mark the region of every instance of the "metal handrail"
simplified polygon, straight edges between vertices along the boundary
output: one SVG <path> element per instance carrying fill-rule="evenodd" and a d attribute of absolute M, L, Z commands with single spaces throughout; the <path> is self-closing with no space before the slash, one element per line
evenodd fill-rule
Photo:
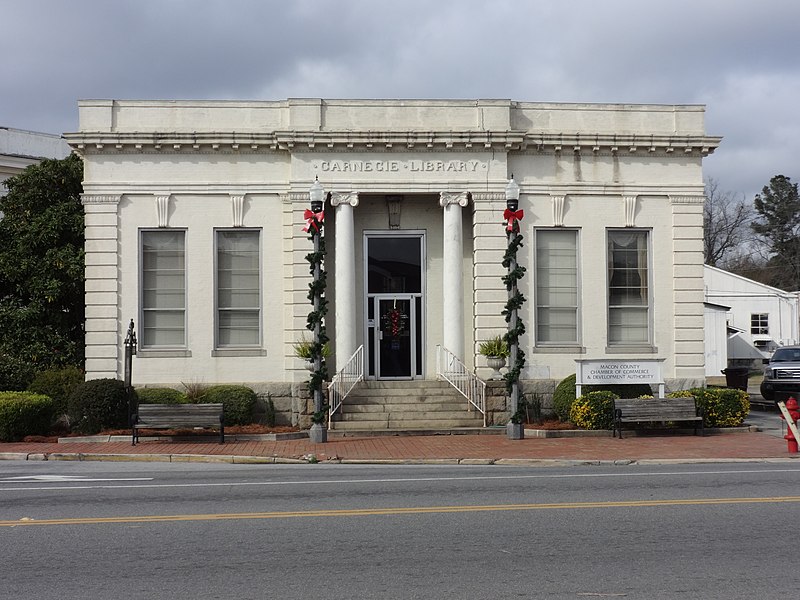
<path fill-rule="evenodd" d="M 469 370 L 453 353 L 440 345 L 437 345 L 437 376 L 448 382 L 468 400 L 468 412 L 474 407 L 483 414 L 483 427 L 487 426 L 485 390 L 486 383 Z"/>
<path fill-rule="evenodd" d="M 361 345 L 348 360 L 343 367 L 332 379 L 328 386 L 329 396 L 329 412 L 328 427 L 331 428 L 332 418 L 335 412 L 340 408 L 343 401 L 352 390 L 358 382 L 364 379 L 363 345 Z"/>

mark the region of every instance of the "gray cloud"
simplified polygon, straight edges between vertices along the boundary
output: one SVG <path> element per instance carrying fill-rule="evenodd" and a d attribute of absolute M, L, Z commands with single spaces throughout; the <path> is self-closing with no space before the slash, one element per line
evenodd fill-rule
<path fill-rule="evenodd" d="M 753 195 L 777 172 L 800 179 L 794 159 L 800 152 L 799 123 L 793 103 L 800 90 L 799 42 L 796 33 L 800 4 L 776 0 L 705 0 L 675 0 L 659 3 L 625 0 L 555 2 L 516 0 L 403 0 L 117 0 L 28 0 L 0 0 L 2 31 L 0 38 L 0 125 L 49 132 L 76 130 L 78 98 L 174 99 L 279 99 L 288 97 L 505 98 L 528 101 L 706 103 L 708 132 L 726 137 L 720 150 L 706 161 L 706 172 L 719 180 L 721 188 Z"/>

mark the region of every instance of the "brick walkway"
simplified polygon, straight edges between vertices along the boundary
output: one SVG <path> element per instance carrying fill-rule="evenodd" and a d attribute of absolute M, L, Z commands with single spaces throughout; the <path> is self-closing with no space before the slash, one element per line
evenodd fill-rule
<path fill-rule="evenodd" d="M 800 456 L 788 454 L 786 440 L 759 432 L 748 431 L 700 436 L 688 434 L 631 436 L 621 440 L 605 437 L 553 438 L 528 438 L 515 442 L 502 435 L 462 435 L 374 437 L 333 439 L 324 444 L 314 444 L 306 439 L 281 441 L 231 441 L 221 445 L 211 438 L 197 442 L 173 441 L 144 441 L 133 447 L 127 442 L 23 443 L 0 443 L 0 458 L 38 459 L 125 459 L 124 455 L 129 455 L 131 460 L 187 460 L 187 456 L 208 457 L 213 460 L 233 461 L 232 456 L 306 460 L 313 455 L 316 460 L 375 461 L 414 461 L 457 460 L 492 462 L 507 459 L 588 461 L 693 460 L 760 459 L 786 459 Z"/>

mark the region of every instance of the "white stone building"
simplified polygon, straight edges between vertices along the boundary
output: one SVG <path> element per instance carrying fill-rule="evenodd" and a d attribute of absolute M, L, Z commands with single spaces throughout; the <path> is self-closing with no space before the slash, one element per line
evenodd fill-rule
<path fill-rule="evenodd" d="M 293 355 L 292 344 L 306 334 L 309 241 L 301 226 L 315 177 L 331 195 L 324 208 L 330 309 L 328 320 L 336 371 L 363 344 L 367 380 L 436 380 L 436 346 L 443 345 L 484 378 L 491 372 L 477 350 L 478 343 L 505 331 L 504 309 L 505 189 L 512 175 L 520 187 L 523 280 L 526 366 L 522 380 L 545 390 L 576 369 L 575 359 L 660 359 L 667 389 L 704 382 L 703 258 L 702 254 L 703 160 L 721 141 L 705 133 L 703 106 L 527 103 L 505 100 L 346 100 L 292 99 L 272 102 L 87 100 L 79 103 L 80 131 L 64 136 L 85 161 L 86 263 L 86 366 L 88 378 L 122 377 L 123 340 L 130 319 L 136 322 L 139 340 L 133 383 L 175 385 L 190 382 L 240 382 L 275 391 L 308 379 L 302 362 Z M 386 317 L 397 308 L 402 316 L 400 331 L 388 332 Z"/>

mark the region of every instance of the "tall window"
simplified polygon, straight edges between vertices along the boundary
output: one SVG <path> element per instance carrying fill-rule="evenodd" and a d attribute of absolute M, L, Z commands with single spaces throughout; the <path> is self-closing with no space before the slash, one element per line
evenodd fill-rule
<path fill-rule="evenodd" d="M 578 288 L 577 243 L 578 232 L 574 230 L 536 230 L 536 343 L 551 344 L 576 344 L 578 340 Z"/>
<path fill-rule="evenodd" d="M 261 319 L 260 268 L 260 255 L 259 230 L 218 230 L 216 234 L 217 256 L 217 347 L 249 347 L 261 345 L 260 325 Z"/>
<path fill-rule="evenodd" d="M 648 252 L 648 231 L 612 230 L 608 232 L 608 274 L 609 345 L 651 344 L 650 329 L 650 314 Z"/>
<path fill-rule="evenodd" d="M 769 335 L 768 313 L 761 313 L 755 314 L 751 314 L 751 335 Z"/>
<path fill-rule="evenodd" d="M 143 347 L 182 347 L 186 345 L 186 334 L 185 231 L 171 230 L 141 231 L 141 304 L 142 310 L 141 343 Z"/>

